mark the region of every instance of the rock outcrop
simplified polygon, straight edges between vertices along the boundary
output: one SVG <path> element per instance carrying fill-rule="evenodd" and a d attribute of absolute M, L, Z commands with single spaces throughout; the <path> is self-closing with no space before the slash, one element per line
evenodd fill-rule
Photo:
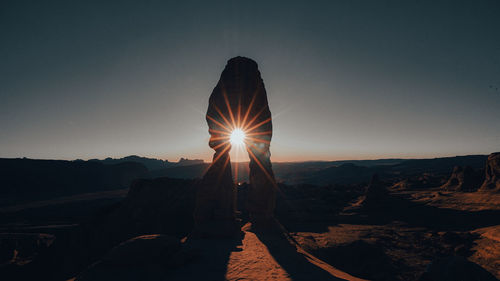
<path fill-rule="evenodd" d="M 383 209 L 387 203 L 389 196 L 388 191 L 385 186 L 380 180 L 378 175 L 374 174 L 371 181 L 366 190 L 365 197 L 362 203 L 364 209 L 372 210 L 376 210 Z"/>
<path fill-rule="evenodd" d="M 433 187 L 440 186 L 447 182 L 448 178 L 446 176 L 438 175 L 430 173 L 422 173 L 424 174 L 410 175 L 399 180 L 392 185 L 391 189 L 396 190 L 402 190 L 421 189 Z"/>
<path fill-rule="evenodd" d="M 6 266 L 19 264 L 22 265 L 30 263 L 37 255 L 39 253 L 47 250 L 54 241 L 56 237 L 53 235 L 41 233 L 0 233 L 0 265 Z"/>
<path fill-rule="evenodd" d="M 107 254 L 76 277 L 74 281 L 81 281 L 90 280 L 94 281 L 103 280 L 164 280 L 168 279 L 167 273 L 169 268 L 176 266 L 179 262 L 177 253 L 181 250 L 181 244 L 180 240 L 174 237 L 163 235 L 143 235 L 126 241 L 115 247 Z"/>
<path fill-rule="evenodd" d="M 165 178 L 159 178 L 157 179 L 143 179 L 135 181 L 131 186 L 127 196 L 120 205 L 101 216 L 97 216 L 91 222 L 89 227 L 97 227 L 106 233 L 108 230 L 111 237 L 120 237 L 118 241 L 121 242 L 129 238 L 139 235 L 154 233 L 160 233 L 174 235 L 180 237 L 184 236 L 192 226 L 193 221 L 192 214 L 194 207 L 196 188 L 196 181 L 192 180 L 188 180 Z"/>
<path fill-rule="evenodd" d="M 490 273 L 475 263 L 469 261 L 465 258 L 460 256 L 449 256 L 451 257 L 438 258 L 433 261 L 428 267 L 425 273 L 421 277 L 418 281 L 446 281 L 465 280 L 488 281 L 496 281 L 497 279 Z"/>
<path fill-rule="evenodd" d="M 136 180 L 131 186 L 127 197 L 121 202 L 102 210 L 91 219 L 83 223 L 67 243 L 56 240 L 54 243 L 60 253 L 57 259 L 62 272 L 65 277 L 73 276 L 85 267 L 99 259 L 108 251 L 122 242 L 137 236 L 153 234 L 166 234 L 179 239 L 188 235 L 193 226 L 193 213 L 197 183 L 193 180 L 188 180 L 165 178 L 157 179 L 146 179 Z"/>
<path fill-rule="evenodd" d="M 247 205 L 252 222 L 273 218 L 275 204 L 276 184 L 271 166 L 269 149 L 272 135 L 272 121 L 267 99 L 267 94 L 256 62 L 248 58 L 242 57 L 236 57 L 229 60 L 219 80 L 210 97 L 206 118 L 210 135 L 209 146 L 215 150 L 212 162 L 201 182 L 198 191 L 194 216 L 195 222 L 194 236 L 214 236 L 237 234 L 240 228 L 236 219 L 236 188 L 232 175 L 229 152 L 231 148 L 230 136 L 234 129 L 239 129 L 246 134 L 245 143 L 250 159 L 250 184 Z M 218 234 L 217 228 L 221 229 Z"/>
<path fill-rule="evenodd" d="M 484 178 L 482 171 L 477 171 L 469 166 L 462 167 L 460 166 L 455 166 L 451 175 L 449 179 L 445 184 L 440 187 L 445 190 L 462 191 L 473 191 L 477 190 L 480 186 Z"/>
<path fill-rule="evenodd" d="M 500 152 L 496 152 L 498 153 L 493 153 L 489 155 L 486 165 L 485 172 L 485 178 L 483 183 L 480 188 L 481 191 L 493 191 L 500 192 Z"/>

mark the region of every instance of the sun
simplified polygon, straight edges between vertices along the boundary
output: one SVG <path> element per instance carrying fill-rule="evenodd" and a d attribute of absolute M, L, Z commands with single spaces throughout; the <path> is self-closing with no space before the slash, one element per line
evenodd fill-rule
<path fill-rule="evenodd" d="M 238 128 L 236 128 L 231 132 L 230 139 L 230 143 L 233 145 L 238 145 L 236 146 L 242 145 L 244 144 L 245 138 L 246 136 L 244 131 Z"/>

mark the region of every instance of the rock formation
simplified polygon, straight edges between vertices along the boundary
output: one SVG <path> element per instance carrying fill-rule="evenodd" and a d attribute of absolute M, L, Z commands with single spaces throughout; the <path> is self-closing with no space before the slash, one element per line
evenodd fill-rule
<path fill-rule="evenodd" d="M 218 231 L 213 228 L 219 228 L 219 232 L 229 234 L 232 229 L 238 229 L 235 217 L 236 207 L 236 187 L 233 181 L 229 153 L 231 146 L 229 139 L 231 132 L 237 127 L 246 133 L 245 144 L 250 157 L 250 185 L 247 205 L 252 221 L 264 221 L 273 217 L 276 184 L 271 166 L 269 148 L 272 135 L 271 113 L 269 109 L 265 88 L 255 61 L 242 57 L 236 57 L 229 60 L 219 80 L 210 97 L 206 118 L 211 136 L 209 146 L 215 150 L 212 163 L 199 185 L 195 211 L 195 229 L 194 234 L 203 235 L 211 235 Z"/>
<path fill-rule="evenodd" d="M 362 204 L 364 209 L 374 210 L 375 209 L 380 209 L 384 208 L 387 203 L 389 196 L 388 192 L 384 184 L 380 181 L 379 177 L 376 173 L 375 175 L 373 175 L 370 183 L 367 188 L 365 195 L 366 196 Z"/>
<path fill-rule="evenodd" d="M 0 177 L 2 180 L 2 188 L 0 188 L 0 206 L 5 205 L 13 205 L 18 202 L 35 201 L 50 199 L 63 196 L 69 196 L 83 193 L 98 192 L 106 190 L 119 189 L 128 187 L 134 179 L 149 177 L 149 170 L 143 164 L 132 162 L 126 162 L 107 165 L 98 162 L 77 160 L 73 161 L 59 160 L 38 160 L 22 158 L 22 159 L 0 159 Z"/>
<path fill-rule="evenodd" d="M 485 174 L 485 178 L 483 183 L 480 188 L 481 191 L 500 191 L 500 152 L 496 152 L 498 153 L 493 153 L 489 155 L 486 165 Z"/>
<path fill-rule="evenodd" d="M 437 258 L 430 263 L 426 272 L 420 277 L 419 281 L 443 281 L 466 280 L 489 281 L 493 281 L 498 280 L 493 275 L 478 265 L 460 256 L 452 256 L 448 257 Z"/>
<path fill-rule="evenodd" d="M 455 166 L 451 175 L 448 181 L 440 187 L 446 190 L 463 191 L 474 191 L 478 189 L 482 182 L 483 178 L 483 173 L 475 170 L 469 166 L 462 167 L 460 166 Z"/>
<path fill-rule="evenodd" d="M 108 251 L 122 242 L 135 237 L 148 234 L 165 234 L 179 239 L 188 235 L 193 226 L 192 214 L 194 207 L 196 190 L 195 189 L 196 183 L 192 180 L 163 178 L 143 179 L 134 181 L 125 199 L 118 204 L 112 205 L 102 210 L 79 227 L 69 241 L 62 241 L 56 240 L 54 243 L 58 253 L 53 260 L 58 261 L 58 266 L 64 277 L 69 277 L 82 270 L 82 268 L 100 257 Z M 164 240 L 155 239 L 144 243 Z M 68 251 L 71 255 L 67 256 Z"/>
<path fill-rule="evenodd" d="M 398 178 L 396 182 L 392 185 L 391 190 L 401 190 L 422 189 L 432 187 L 440 186 L 444 184 L 448 181 L 448 175 L 437 174 L 429 173 L 421 173 L 423 174 L 407 175 L 401 178 Z"/>
<path fill-rule="evenodd" d="M 178 257 L 178 253 L 181 248 L 180 240 L 174 237 L 155 234 L 157 235 L 144 235 L 130 239 L 113 248 L 109 253 L 78 275 L 74 281 L 79 281 L 90 280 L 94 281 L 103 280 L 155 280 L 168 279 L 167 273 L 167 269 L 174 267 L 179 263 Z"/>

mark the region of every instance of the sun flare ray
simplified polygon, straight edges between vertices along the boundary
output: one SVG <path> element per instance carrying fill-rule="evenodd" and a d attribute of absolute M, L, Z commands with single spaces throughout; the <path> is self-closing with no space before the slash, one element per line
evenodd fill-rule
<path fill-rule="evenodd" d="M 270 141 L 268 140 L 261 139 L 259 138 L 249 137 L 247 136 L 246 138 L 255 142 L 270 144 Z"/>
<path fill-rule="evenodd" d="M 227 96 L 227 94 L 225 90 L 223 90 L 223 95 L 226 105 L 227 108 L 234 128 L 236 124 L 235 125 L 235 120 L 231 107 L 229 100 Z"/>
<path fill-rule="evenodd" d="M 272 135 L 272 131 L 264 131 L 262 132 L 256 132 L 250 133 L 246 133 L 246 136 L 252 136 L 267 135 Z"/>
<path fill-rule="evenodd" d="M 220 134 L 225 135 L 231 135 L 231 132 L 227 131 L 216 130 L 214 129 L 209 129 L 209 132 L 212 133 Z"/>
<path fill-rule="evenodd" d="M 229 121 L 225 115 L 223 114 L 219 108 L 220 107 L 214 106 L 215 110 L 216 110 L 223 120 L 227 125 L 229 127 L 232 129 L 235 127 L 229 122 Z"/>
<path fill-rule="evenodd" d="M 248 127 L 250 127 L 257 119 L 263 112 L 266 107 L 264 107 L 255 114 L 255 116 L 253 116 L 251 120 L 245 125 L 246 126 L 242 128 L 246 131 L 247 131 Z"/>
<path fill-rule="evenodd" d="M 229 132 L 232 130 L 230 129 L 223 124 L 218 121 L 214 118 L 207 114 L 206 118 L 210 120 L 221 127 L 225 129 Z"/>
<path fill-rule="evenodd" d="M 256 129 L 267 123 L 269 123 L 271 120 L 271 118 L 267 118 L 266 120 L 262 121 L 256 125 L 255 125 L 249 129 L 246 130 L 250 132 L 251 132 Z"/>
<path fill-rule="evenodd" d="M 223 143 L 228 145 L 213 159 L 213 160 L 211 164 L 211 166 L 215 164 L 231 147 L 229 144 L 230 143 Z"/>
<path fill-rule="evenodd" d="M 253 95 L 250 103 L 247 109 L 244 117 L 242 123 L 244 127 L 246 123 L 246 121 L 252 108 L 256 98 L 257 92 L 257 90 L 256 90 Z M 241 127 L 241 124 L 240 125 Z"/>

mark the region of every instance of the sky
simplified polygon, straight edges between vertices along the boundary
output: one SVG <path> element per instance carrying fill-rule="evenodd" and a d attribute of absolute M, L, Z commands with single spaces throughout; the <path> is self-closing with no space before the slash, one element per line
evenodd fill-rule
<path fill-rule="evenodd" d="M 257 62 L 264 81 L 273 118 L 272 161 L 281 161 L 398 158 L 423 158 L 475 154 L 489 154 L 500 149 L 500 1 L 178 1 L 3 1 L 0 5 L 0 157 L 22 157 L 52 159 L 83 159 L 127 156 L 132 154 L 176 161 L 181 157 L 211 160 L 212 152 L 208 146 L 209 135 L 205 117 L 209 97 L 228 59 L 238 55 L 250 57 Z"/>

